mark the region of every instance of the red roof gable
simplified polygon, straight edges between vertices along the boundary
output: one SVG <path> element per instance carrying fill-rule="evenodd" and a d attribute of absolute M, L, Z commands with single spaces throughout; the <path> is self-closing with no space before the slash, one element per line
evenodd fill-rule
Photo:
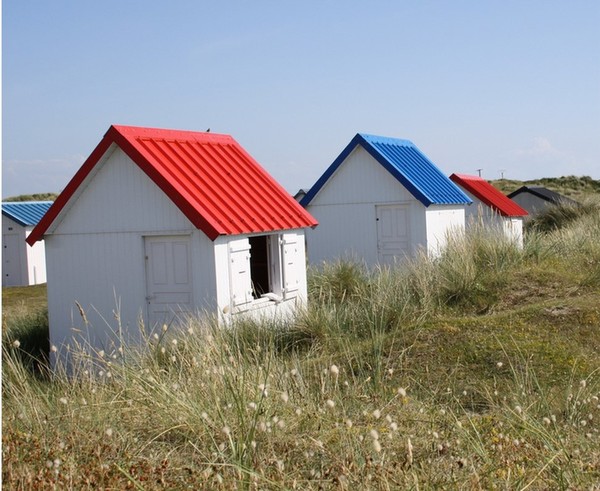
<path fill-rule="evenodd" d="M 192 223 L 212 240 L 221 235 L 232 235 L 311 227 L 317 225 L 317 221 L 282 188 L 231 136 L 211 133 L 122 126 L 111 126 L 101 141 L 29 236 L 27 242 L 31 245 L 40 240 L 76 191 L 112 144 L 118 145 L 173 202 Z"/>
<path fill-rule="evenodd" d="M 459 174 L 451 174 L 450 179 L 477 198 L 485 204 L 494 209 L 502 215 L 510 217 L 525 216 L 529 213 L 481 177 Z"/>

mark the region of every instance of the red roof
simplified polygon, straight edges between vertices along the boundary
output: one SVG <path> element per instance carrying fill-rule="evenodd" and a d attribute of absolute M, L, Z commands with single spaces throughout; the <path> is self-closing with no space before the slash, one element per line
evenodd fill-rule
<path fill-rule="evenodd" d="M 525 216 L 529 213 L 481 177 L 461 174 L 451 174 L 450 179 L 484 203 L 498 212 L 502 215 L 510 217 Z"/>
<path fill-rule="evenodd" d="M 29 236 L 27 242 L 31 245 L 42 238 L 52 223 L 112 144 L 119 146 L 173 202 L 192 223 L 212 240 L 221 235 L 230 235 L 265 232 L 317 226 L 317 221 L 282 188 L 231 136 L 211 133 L 135 127 L 113 125 Z"/>

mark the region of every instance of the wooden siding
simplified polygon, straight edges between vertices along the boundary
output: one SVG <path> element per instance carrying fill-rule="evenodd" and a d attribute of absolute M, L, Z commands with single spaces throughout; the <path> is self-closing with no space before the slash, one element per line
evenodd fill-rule
<path fill-rule="evenodd" d="M 377 162 L 361 147 L 356 147 L 345 160 L 311 202 L 308 208 L 309 212 L 319 206 L 343 204 L 401 202 L 416 200 L 403 186 L 398 183 L 382 165 Z"/>
<path fill-rule="evenodd" d="M 48 295 L 51 342 L 58 346 L 71 341 L 71 335 L 81 331 L 82 339 L 96 348 L 108 350 L 117 338 L 119 323 L 123 330 L 125 341 L 137 342 L 140 338 L 139 320 L 147 321 L 144 236 L 191 235 L 194 304 L 198 310 L 214 311 L 217 301 L 213 243 L 200 231 L 194 228 L 169 199 L 124 153 L 117 149 L 111 155 L 56 225 L 52 233 L 46 237 L 48 264 Z M 90 329 L 84 336 L 84 325 L 75 302 L 79 302 L 86 314 Z"/>
<path fill-rule="evenodd" d="M 461 205 L 449 205 L 445 206 L 439 205 L 432 205 L 426 209 L 426 219 L 427 241 L 426 249 L 428 254 L 435 256 L 439 255 L 447 243 L 449 235 L 465 232 L 465 208 Z"/>
<path fill-rule="evenodd" d="M 522 231 L 523 217 L 508 217 L 500 214 L 467 191 L 464 192 L 473 200 L 473 203 L 465 208 L 465 226 L 467 231 L 475 227 L 485 227 L 496 230 L 500 233 L 504 234 L 509 240 L 514 240 L 518 246 L 523 246 L 523 236 Z"/>
<path fill-rule="evenodd" d="M 307 230 L 307 252 L 310 263 L 315 264 L 340 258 L 363 261 L 370 266 L 378 262 L 376 205 L 395 204 L 407 206 L 409 211 L 409 228 L 411 232 L 411 255 L 425 239 L 423 224 L 425 207 L 361 147 L 357 147 L 340 166 L 328 182 L 320 191 L 308 207 L 308 211 L 320 222 L 315 229 Z"/>
<path fill-rule="evenodd" d="M 36 243 L 35 245 L 31 247 L 24 241 L 25 252 L 27 259 L 27 285 L 33 285 L 45 283 L 47 280 L 46 269 L 45 243 L 43 240 Z M 31 233 L 32 227 L 27 227 L 25 234 L 25 240 L 30 233 Z"/>
<path fill-rule="evenodd" d="M 69 205 L 69 209 L 63 211 L 63 217 L 53 224 L 51 234 L 72 234 L 112 232 L 136 232 L 147 233 L 196 229 L 171 201 L 122 150 L 117 147 L 92 177 L 91 185 L 83 186 L 81 191 Z"/>
<path fill-rule="evenodd" d="M 32 228 L 31 226 L 24 226 L 3 215 L 2 218 L 2 239 L 3 243 L 2 254 L 2 286 L 27 286 L 46 283 L 45 246 L 44 241 L 40 241 L 31 248 L 25 241 Z"/>

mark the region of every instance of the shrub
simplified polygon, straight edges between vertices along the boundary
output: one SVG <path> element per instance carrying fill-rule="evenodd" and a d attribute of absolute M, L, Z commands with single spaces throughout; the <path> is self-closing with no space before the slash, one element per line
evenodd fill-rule
<path fill-rule="evenodd" d="M 525 224 L 526 232 L 534 231 L 545 232 L 549 232 L 560 229 L 564 229 L 577 220 L 586 216 L 600 214 L 600 201 L 593 199 L 585 199 L 582 203 L 564 202 L 551 206 L 547 207 L 530 218 Z"/>

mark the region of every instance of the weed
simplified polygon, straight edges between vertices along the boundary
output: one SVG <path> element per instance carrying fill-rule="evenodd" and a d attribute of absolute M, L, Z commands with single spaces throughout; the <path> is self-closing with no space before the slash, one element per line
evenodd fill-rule
<path fill-rule="evenodd" d="M 3 334 L 3 483 L 13 489 L 422 489 L 593 489 L 600 480 L 600 411 L 598 277 L 600 230 L 598 216 L 590 212 L 551 232 L 528 232 L 523 250 L 480 232 L 453 240 L 439 258 L 418 257 L 395 267 L 369 271 L 357 263 L 337 263 L 310 270 L 310 304 L 293 319 L 275 321 L 237 320 L 224 329 L 212 318 L 189 318 L 181 329 L 168 328 L 145 337 L 140 345 L 115 344 L 113 351 L 97 352 L 74 347 L 72 373 L 58 371 L 46 379 L 35 376 L 29 361 L 45 364 L 48 319 L 36 309 L 29 313 L 12 305 Z"/>

